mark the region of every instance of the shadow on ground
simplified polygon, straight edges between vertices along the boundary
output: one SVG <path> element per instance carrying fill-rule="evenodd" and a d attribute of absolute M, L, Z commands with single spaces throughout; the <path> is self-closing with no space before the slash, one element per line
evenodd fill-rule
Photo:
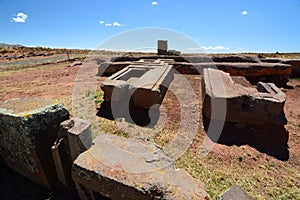
<path fill-rule="evenodd" d="M 248 145 L 256 149 L 262 153 L 264 153 L 277 159 L 283 161 L 287 161 L 289 158 L 289 152 L 288 143 L 289 135 L 287 131 L 284 126 L 268 125 L 262 126 L 246 125 L 228 122 L 225 122 L 223 129 L 221 134 L 212 133 L 208 133 L 208 127 L 210 123 L 209 119 L 206 118 L 203 120 L 204 124 L 205 130 L 208 136 L 213 142 L 226 145 L 228 146 L 237 145 L 237 146 Z"/>
<path fill-rule="evenodd" d="M 105 118 L 111 120 L 115 120 L 119 118 L 123 118 L 128 122 L 143 127 L 147 127 L 152 128 L 157 124 L 160 114 L 159 106 L 157 105 L 154 106 L 150 109 L 146 109 L 139 107 L 136 106 L 131 102 L 127 105 L 121 102 L 103 102 L 99 107 L 96 115 L 99 117 Z"/>
<path fill-rule="evenodd" d="M 37 184 L 22 176 L 15 172 L 2 162 L 0 157 L 0 200 L 21 200 L 44 199 L 67 200 L 78 200 L 77 192 L 74 186 L 67 188 L 61 184 L 57 184 L 53 190 L 51 191 L 45 188 L 44 188 Z"/>

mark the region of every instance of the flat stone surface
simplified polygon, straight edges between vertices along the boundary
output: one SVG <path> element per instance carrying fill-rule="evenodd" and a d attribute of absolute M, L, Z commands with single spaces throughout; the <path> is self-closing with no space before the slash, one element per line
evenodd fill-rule
<path fill-rule="evenodd" d="M 225 192 L 219 196 L 218 196 L 217 200 L 254 200 L 254 198 L 252 197 L 244 191 L 241 187 L 237 186 L 233 186 Z"/>
<path fill-rule="evenodd" d="M 35 113 L 42 112 L 40 111 L 46 108 L 44 107 L 50 107 L 53 105 L 57 104 L 57 102 L 50 100 L 35 98 L 19 98 L 17 99 L 9 100 L 2 102 L 0 102 L 0 112 L 2 113 L 14 115 L 20 115 L 28 113 Z"/>
<path fill-rule="evenodd" d="M 290 59 L 288 60 L 283 60 L 283 63 L 288 64 L 290 64 L 292 67 L 292 71 L 291 76 L 294 77 L 300 77 L 300 59 Z"/>
<path fill-rule="evenodd" d="M 285 94 L 272 83 L 259 83 L 257 89 L 243 86 L 234 82 L 228 74 L 215 69 L 204 69 L 203 74 L 202 84 L 204 99 L 203 112 L 208 118 L 217 120 L 249 124 L 272 124 L 283 125 L 288 124 L 284 114 Z M 212 106 L 214 107 L 223 105 L 224 109 L 224 113 L 214 114 Z"/>
<path fill-rule="evenodd" d="M 57 104 L 56 102 L 42 99 L 36 99 L 24 98 L 10 100 L 0 103 L 0 153 L 5 162 L 13 169 L 21 174 L 46 187 L 50 188 L 56 180 L 56 174 L 51 152 L 51 148 L 57 136 L 58 128 L 60 123 L 69 118 L 69 112 L 64 108 L 62 104 Z"/>
<path fill-rule="evenodd" d="M 113 199 L 203 199 L 206 195 L 203 185 L 198 181 L 194 179 L 186 172 L 175 168 L 173 161 L 168 157 L 156 146 L 152 143 L 146 142 L 142 143 L 132 139 L 123 138 L 116 136 L 103 134 L 99 136 L 93 141 L 94 145 L 88 150 L 80 155 L 74 162 L 72 176 L 79 189 L 79 195 L 83 198 L 87 195 L 80 191 L 87 189 L 89 194 L 95 194 L 95 192 L 103 196 Z"/>
<path fill-rule="evenodd" d="M 104 99 L 106 102 L 115 101 L 125 101 L 129 102 L 130 97 L 135 105 L 143 108 L 148 109 L 153 105 L 160 104 L 170 83 L 173 80 L 172 65 L 167 64 L 174 61 L 166 59 L 162 59 L 150 62 L 146 62 L 143 60 L 127 67 L 109 77 L 101 84 L 101 88 L 104 92 Z"/>

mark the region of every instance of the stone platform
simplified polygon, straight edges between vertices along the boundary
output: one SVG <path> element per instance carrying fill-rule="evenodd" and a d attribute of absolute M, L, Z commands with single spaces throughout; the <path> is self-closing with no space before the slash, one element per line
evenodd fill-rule
<path fill-rule="evenodd" d="M 289 152 L 288 143 L 289 135 L 285 127 L 287 120 L 284 113 L 284 106 L 286 98 L 284 93 L 272 83 L 265 83 L 259 82 L 255 88 L 244 83 L 240 84 L 238 79 L 234 78 L 234 82 L 229 74 L 215 69 L 204 69 L 202 81 L 203 107 L 202 106 L 203 125 L 208 137 L 214 142 L 230 146 L 235 145 L 239 146 L 248 145 L 260 151 L 276 158 L 280 160 L 285 161 L 289 159 Z"/>
<path fill-rule="evenodd" d="M 299 70 L 299 62 L 295 60 L 286 61 L 276 60 L 270 62 L 266 59 L 261 59 L 256 56 L 233 55 L 231 56 L 212 56 L 201 55 L 197 56 L 148 56 L 150 57 L 144 56 L 139 57 L 127 56 L 112 58 L 110 62 L 102 63 L 99 68 L 99 75 L 109 76 L 121 70 L 130 65 L 135 65 L 141 60 L 150 60 L 169 59 L 173 60 L 172 64 L 174 69 L 182 74 L 201 74 L 204 68 L 213 68 L 221 70 L 228 73 L 232 76 L 244 76 L 251 84 L 256 85 L 260 81 L 274 83 L 276 86 L 281 87 L 286 86 L 289 76 L 294 74 L 298 74 Z"/>
<path fill-rule="evenodd" d="M 203 72 L 202 86 L 203 94 L 203 114 L 210 119 L 221 120 L 238 123 L 260 125 L 284 125 L 288 123 L 284 113 L 284 106 L 286 98 L 284 93 L 272 83 L 266 83 L 258 82 L 257 88 L 245 87 L 233 81 L 229 74 L 215 69 L 204 69 Z M 222 105 L 226 106 L 224 115 L 213 115 L 213 106 L 218 106 Z"/>
<path fill-rule="evenodd" d="M 191 177 L 187 172 L 177 169 L 174 165 L 173 161 L 162 152 L 160 148 L 149 142 L 141 142 L 131 139 L 122 138 L 117 136 L 103 134 L 99 136 L 93 141 L 94 145 L 90 149 L 83 153 L 75 160 L 72 171 L 72 176 L 81 199 L 144 199 L 188 199 L 203 199 L 206 195 L 203 184 Z"/>
<path fill-rule="evenodd" d="M 167 89 L 170 83 L 173 80 L 172 65 L 167 64 L 172 62 L 172 60 L 166 60 L 146 61 L 142 60 L 132 65 L 130 65 L 120 71 L 109 77 L 101 84 L 101 88 L 104 92 L 104 102 L 119 101 L 126 101 L 132 100 L 135 105 L 143 108 L 148 109 L 153 105 L 160 104 L 163 99 Z"/>

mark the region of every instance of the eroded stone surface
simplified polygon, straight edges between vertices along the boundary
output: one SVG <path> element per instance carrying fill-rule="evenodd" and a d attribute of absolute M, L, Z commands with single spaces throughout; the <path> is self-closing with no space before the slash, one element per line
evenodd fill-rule
<path fill-rule="evenodd" d="M 103 63 L 99 68 L 99 74 L 101 75 L 108 76 L 118 72 L 119 71 L 132 64 L 135 64 L 138 60 L 153 59 L 151 60 L 162 59 L 171 59 L 175 61 L 172 64 L 174 69 L 183 74 L 201 74 L 203 68 L 213 68 L 221 70 L 228 73 L 232 76 L 243 76 L 255 86 L 259 81 L 266 82 L 270 82 L 274 83 L 279 87 L 285 86 L 291 73 L 296 75 L 299 71 L 299 62 L 295 61 L 296 60 L 283 62 L 277 60 L 270 62 L 264 58 L 263 62 L 256 56 L 241 55 L 223 56 L 214 56 L 200 55 L 198 56 L 153 56 L 145 57 L 147 56 L 135 57 L 130 56 L 116 57 L 112 58 L 111 62 Z"/>
<path fill-rule="evenodd" d="M 92 198 L 96 196 L 104 196 L 113 199 L 203 199 L 206 195 L 202 184 L 195 180 L 185 172 L 175 168 L 173 161 L 162 152 L 163 151 L 152 143 L 141 143 L 132 139 L 121 138 L 117 136 L 109 135 L 100 135 L 94 141 L 94 145 L 88 150 L 82 154 L 75 160 L 72 171 L 72 177 L 76 184 L 79 194 L 82 199 Z"/>
<path fill-rule="evenodd" d="M 292 71 L 291 76 L 294 77 L 300 77 L 300 60 L 298 59 L 292 59 L 290 60 L 284 60 L 283 63 L 288 64 L 292 66 Z"/>
<path fill-rule="evenodd" d="M 210 119 L 240 123 L 260 125 L 273 124 L 280 125 L 284 125 L 288 122 L 284 114 L 285 94 L 272 83 L 258 83 L 257 89 L 245 87 L 234 82 L 228 74 L 215 69 L 203 69 L 203 75 L 202 84 L 204 99 L 203 110 L 203 114 Z M 218 113 L 217 107 L 223 105 L 225 108 L 224 113 L 213 114 L 214 107 Z"/>
<path fill-rule="evenodd" d="M 208 137 L 214 142 L 230 146 L 235 145 L 240 146 L 245 145 L 249 145 L 259 151 L 267 154 L 283 161 L 289 160 L 289 152 L 288 141 L 289 135 L 284 126 L 288 123 L 284 113 L 284 106 L 286 98 L 284 93 L 272 83 L 265 83 L 259 82 L 256 88 L 244 86 L 233 81 L 227 73 L 214 69 L 204 69 L 203 78 L 202 77 L 203 103 L 202 111 L 203 117 L 203 125 Z"/>
<path fill-rule="evenodd" d="M 10 100 L 0 103 L 0 152 L 2 157 L 7 164 L 16 171 L 23 175 L 44 186 L 50 188 L 57 179 L 53 159 L 52 161 L 51 147 L 57 136 L 58 129 L 61 122 L 69 118 L 69 114 L 62 104 L 58 104 L 55 102 L 42 99 L 25 99 L 16 99 Z"/>

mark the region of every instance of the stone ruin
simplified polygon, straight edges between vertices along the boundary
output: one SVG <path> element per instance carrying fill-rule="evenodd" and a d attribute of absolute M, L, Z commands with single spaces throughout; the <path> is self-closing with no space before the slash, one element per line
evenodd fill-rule
<path fill-rule="evenodd" d="M 1 140 L 0 152 L 1 157 L 5 163 L 17 172 L 37 183 L 52 190 L 58 181 L 66 185 L 75 183 L 80 199 L 200 199 L 206 196 L 203 184 L 191 177 L 187 172 L 177 169 L 172 159 L 165 155 L 161 149 L 152 143 L 102 134 L 92 141 L 91 124 L 84 120 L 76 118 L 69 119 L 69 113 L 62 105 L 55 102 L 41 99 L 25 99 L 8 100 L 0 104 L 0 136 Z"/>
<path fill-rule="evenodd" d="M 92 140 L 91 127 L 90 122 L 77 118 L 69 119 L 69 113 L 62 105 L 55 102 L 38 99 L 15 99 L 0 103 L 0 155 L 4 162 L 14 170 L 43 186 L 51 189 L 58 181 L 66 185 L 75 183 L 80 199 L 204 199 L 206 195 L 204 185 L 194 179 L 185 171 L 177 169 L 173 160 L 166 155 L 159 147 L 150 142 L 103 134 Z M 102 64 L 99 68 L 99 74 L 109 76 L 101 85 L 104 95 L 104 102 L 121 101 L 125 98 L 130 98 L 136 107 L 140 107 L 147 110 L 153 105 L 161 103 L 170 83 L 173 79 L 174 70 L 183 74 L 202 74 L 203 106 L 202 110 L 204 127 L 212 141 L 218 142 L 218 136 L 210 135 L 209 124 L 219 121 L 224 123 L 222 134 L 219 139 L 236 138 L 240 139 L 246 135 L 268 135 L 267 140 L 274 140 L 274 134 L 281 134 L 285 139 L 280 141 L 276 140 L 275 145 L 286 145 L 288 136 L 284 126 L 287 122 L 284 113 L 285 95 L 278 87 L 285 86 L 291 73 L 296 76 L 298 72 L 298 62 L 273 62 L 252 56 L 191 56 L 183 57 L 163 54 L 158 56 L 142 57 L 118 57 Z M 242 196 L 252 199 L 237 186 L 220 196 L 225 199 L 230 199 L 237 193 Z M 213 107 L 220 105 L 225 102 L 226 110 L 225 115 L 213 113 Z M 261 146 L 254 146 L 259 150 L 263 151 Z M 248 84 L 240 84 L 241 79 Z M 235 135 L 229 135 L 225 132 L 231 132 Z M 221 79 L 224 84 L 219 85 Z"/>
<path fill-rule="evenodd" d="M 167 60 L 159 59 L 155 61 L 142 60 L 135 62 L 127 67 L 109 77 L 101 84 L 101 88 L 104 92 L 104 102 L 119 101 L 124 101 L 124 99 L 132 99 L 134 105 L 147 109 L 156 104 L 161 104 L 170 83 L 173 79 L 172 65 L 168 64 L 173 62 L 171 60 Z"/>
<path fill-rule="evenodd" d="M 290 64 L 281 63 L 277 63 L 263 62 L 266 60 L 261 60 L 255 56 L 244 56 L 240 55 L 224 56 L 208 56 L 204 55 L 194 56 L 171 56 L 165 55 L 163 56 L 139 56 L 135 57 L 131 56 L 113 57 L 109 62 L 105 62 L 101 64 L 99 68 L 98 73 L 105 76 L 110 76 L 119 71 L 130 65 L 133 65 L 137 62 L 141 60 L 148 60 L 150 59 L 154 61 L 160 59 L 170 59 L 174 60 L 173 64 L 173 69 L 177 71 L 182 74 L 190 74 L 199 75 L 204 68 L 216 68 L 223 71 L 228 73 L 232 76 L 242 76 L 246 78 L 250 83 L 254 85 L 261 81 L 262 82 L 269 82 L 273 83 L 278 87 L 285 87 L 291 74 L 297 73 Z"/>

